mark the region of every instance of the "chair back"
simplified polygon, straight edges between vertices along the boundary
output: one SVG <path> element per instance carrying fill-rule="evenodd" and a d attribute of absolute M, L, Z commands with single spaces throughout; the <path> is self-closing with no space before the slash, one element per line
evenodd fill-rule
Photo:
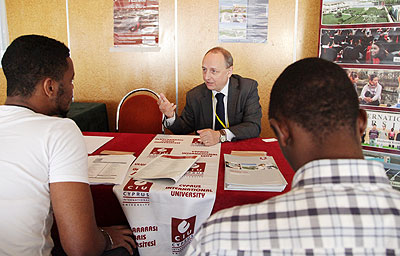
<path fill-rule="evenodd" d="M 124 96 L 118 105 L 116 117 L 116 132 L 142 133 L 155 134 L 164 133 L 164 128 L 162 124 L 163 116 L 162 112 L 159 109 L 157 102 L 159 95 L 155 92 L 146 88 L 140 88 L 131 91 Z"/>

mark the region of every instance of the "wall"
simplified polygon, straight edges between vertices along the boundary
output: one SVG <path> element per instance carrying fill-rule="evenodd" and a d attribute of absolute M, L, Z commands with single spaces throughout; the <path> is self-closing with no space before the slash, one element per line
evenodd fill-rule
<path fill-rule="evenodd" d="M 147 87 L 158 92 L 164 92 L 171 101 L 175 101 L 175 41 L 178 45 L 178 112 L 183 109 L 186 91 L 202 82 L 201 69 L 202 57 L 207 50 L 217 45 L 227 48 L 234 56 L 234 73 L 257 80 L 259 84 L 259 92 L 263 109 L 262 136 L 273 136 L 267 120 L 269 92 L 274 81 L 283 69 L 295 59 L 317 55 L 318 32 L 320 0 L 298 0 L 297 40 L 294 45 L 295 11 L 295 0 L 269 0 L 268 42 L 264 44 L 218 44 L 218 2 L 214 0 L 192 1 L 178 1 L 178 34 L 174 35 L 174 0 L 160 0 L 160 52 L 110 52 L 113 42 L 113 0 L 68 0 L 70 43 L 71 53 L 75 68 L 75 100 L 85 102 L 105 102 L 107 106 L 111 129 L 115 128 L 115 112 L 120 99 L 129 91 L 136 88 Z M 6 4 L 10 38 L 12 40 L 23 34 L 34 33 L 46 35 L 67 43 L 68 36 L 65 0 L 46 1 L 44 5 L 32 0 L 6 0 Z M 1 72 L 0 77 L 0 104 L 5 102 L 5 79 Z"/>

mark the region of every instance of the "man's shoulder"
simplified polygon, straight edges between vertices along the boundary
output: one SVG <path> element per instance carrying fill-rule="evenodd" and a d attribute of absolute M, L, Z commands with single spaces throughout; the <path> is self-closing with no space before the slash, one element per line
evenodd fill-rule
<path fill-rule="evenodd" d="M 217 224 L 218 225 L 224 222 L 239 221 L 236 217 L 243 216 L 256 215 L 268 213 L 270 206 L 274 206 L 275 207 L 282 204 L 286 204 L 288 195 L 293 194 L 289 192 L 287 194 L 283 194 L 258 203 L 255 203 L 237 206 L 221 210 L 212 215 L 208 220 L 206 226 Z"/>
<path fill-rule="evenodd" d="M 73 120 L 69 118 L 65 118 L 50 116 L 43 115 L 40 117 L 38 117 L 37 122 L 40 125 L 46 126 L 53 129 L 54 128 L 58 128 L 63 131 L 68 130 L 72 128 L 76 128 L 79 129 L 76 124 Z"/>
<path fill-rule="evenodd" d="M 206 83 L 202 83 L 202 84 L 196 86 L 188 91 L 187 94 L 190 97 L 194 97 L 203 96 L 207 93 L 210 92 L 205 84 Z"/>
<path fill-rule="evenodd" d="M 232 74 L 231 78 L 232 80 L 236 80 L 240 82 L 256 83 L 258 82 L 256 80 L 251 78 L 243 77 L 237 74 Z"/>
<path fill-rule="evenodd" d="M 249 78 L 243 77 L 237 74 L 232 74 L 231 78 L 230 85 L 240 90 L 251 90 L 257 87 L 258 85 L 257 81 L 253 79 Z"/>

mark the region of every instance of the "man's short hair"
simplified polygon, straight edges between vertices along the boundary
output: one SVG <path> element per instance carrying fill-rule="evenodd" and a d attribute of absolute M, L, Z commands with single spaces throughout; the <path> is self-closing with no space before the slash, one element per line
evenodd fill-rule
<path fill-rule="evenodd" d="M 51 78 L 58 82 L 63 79 L 64 74 L 68 68 L 67 58 L 69 57 L 69 49 L 62 43 L 54 39 L 38 35 L 24 35 L 14 40 L 7 49 L 2 59 L 2 63 L 3 71 L 7 80 L 7 96 L 20 96 L 27 97 L 31 96 L 38 82 L 46 78 Z"/>
<path fill-rule="evenodd" d="M 226 67 L 227 68 L 233 66 L 233 58 L 230 52 L 225 49 L 221 47 L 215 47 L 211 49 L 204 55 L 207 55 L 209 53 L 220 53 L 224 56 Z"/>
<path fill-rule="evenodd" d="M 317 142 L 322 142 L 326 136 L 330 133 L 339 129 L 344 128 L 356 132 L 356 124 L 359 112 L 359 108 L 358 97 L 345 71 L 335 63 L 318 58 L 308 58 L 296 62 L 287 67 L 275 82 L 271 91 L 269 107 L 269 118 L 273 118 L 279 121 L 283 117 L 296 123 L 314 135 Z"/>

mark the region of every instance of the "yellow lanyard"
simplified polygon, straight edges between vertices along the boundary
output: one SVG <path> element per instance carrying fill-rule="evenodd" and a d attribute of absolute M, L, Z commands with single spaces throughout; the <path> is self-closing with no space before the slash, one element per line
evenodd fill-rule
<path fill-rule="evenodd" d="M 224 129 L 230 128 L 229 127 L 229 122 L 228 118 L 226 118 L 227 122 L 227 126 L 225 126 L 225 123 L 221 121 L 221 120 L 217 114 L 216 111 L 216 104 L 215 104 L 214 108 L 212 109 L 214 109 L 214 113 L 217 119 Z M 215 102 L 217 101 L 216 100 L 214 94 L 212 93 L 213 104 Z"/>

